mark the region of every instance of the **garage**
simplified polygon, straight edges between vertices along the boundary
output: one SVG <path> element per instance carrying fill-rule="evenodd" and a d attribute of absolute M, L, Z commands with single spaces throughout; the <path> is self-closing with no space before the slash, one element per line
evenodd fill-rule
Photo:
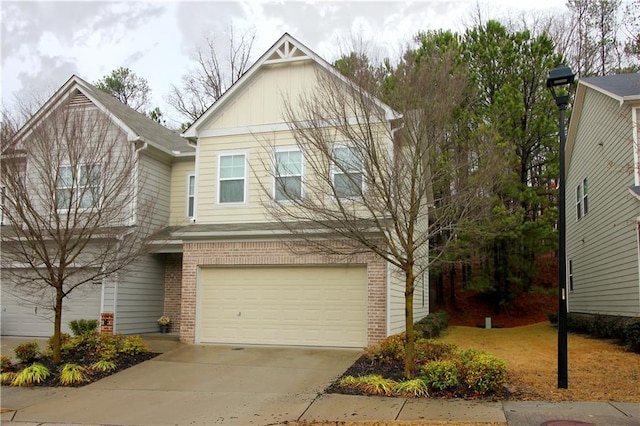
<path fill-rule="evenodd" d="M 292 345 L 347 347 L 364 347 L 367 343 L 367 266 L 247 266 L 233 267 L 199 268 L 198 285 L 198 303 L 196 341 L 204 343 Z"/>
<path fill-rule="evenodd" d="M 1 335 L 8 336 L 48 337 L 53 334 L 53 311 L 24 302 L 19 297 L 6 291 L 3 286 L 1 295 L 2 299 L 1 318 Z M 71 294 L 63 301 L 62 332 L 70 333 L 68 324 L 71 320 L 80 319 L 99 319 L 101 295 L 100 286 L 96 286 L 90 290 L 86 291 L 79 290 Z"/>

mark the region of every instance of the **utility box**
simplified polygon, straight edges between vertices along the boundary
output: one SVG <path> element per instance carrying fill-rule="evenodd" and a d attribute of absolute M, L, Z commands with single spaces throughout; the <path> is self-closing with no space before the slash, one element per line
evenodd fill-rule
<path fill-rule="evenodd" d="M 485 317 L 485 329 L 491 329 L 492 327 L 492 321 L 491 317 Z"/>

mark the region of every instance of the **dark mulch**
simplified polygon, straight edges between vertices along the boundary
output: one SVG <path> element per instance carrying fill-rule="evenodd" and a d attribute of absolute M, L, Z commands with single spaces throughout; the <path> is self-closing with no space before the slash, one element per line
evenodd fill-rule
<path fill-rule="evenodd" d="M 406 380 L 404 373 L 404 362 L 400 360 L 396 360 L 382 359 L 378 357 L 374 357 L 364 354 L 359 358 L 336 380 L 324 391 L 327 393 L 335 393 L 353 395 L 362 395 L 366 396 L 370 395 L 359 389 L 352 387 L 342 387 L 339 385 L 340 379 L 346 376 L 350 376 L 357 377 L 369 375 L 380 375 L 385 378 L 400 382 Z M 472 394 L 465 386 L 461 385 L 456 388 L 444 391 L 432 390 L 429 391 L 429 397 L 434 398 L 455 398 L 476 399 L 480 396 Z M 506 388 L 503 388 L 502 392 L 495 394 L 482 396 L 479 397 L 487 400 L 497 400 L 512 399 L 515 395 Z"/>
<path fill-rule="evenodd" d="M 92 383 L 135 365 L 151 359 L 159 355 L 159 353 L 148 352 L 139 354 L 120 354 L 115 361 L 116 367 L 113 371 L 105 372 L 87 369 L 86 373 L 87 381 L 81 384 L 71 386 L 78 387 Z M 59 381 L 59 374 L 61 370 L 66 363 L 72 363 L 88 367 L 100 360 L 100 357 L 86 355 L 82 355 L 72 359 L 63 359 L 61 363 L 57 365 L 53 363 L 50 357 L 40 357 L 35 361 L 47 367 L 51 373 L 49 377 L 44 381 L 33 386 L 56 387 L 62 386 Z M 32 363 L 19 364 L 13 365 L 12 371 L 19 371 L 23 368 L 32 364 Z"/>

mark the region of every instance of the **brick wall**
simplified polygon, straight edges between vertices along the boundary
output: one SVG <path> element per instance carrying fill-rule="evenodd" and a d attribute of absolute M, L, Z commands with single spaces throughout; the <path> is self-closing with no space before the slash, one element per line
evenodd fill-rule
<path fill-rule="evenodd" d="M 367 336 L 369 345 L 379 342 L 386 336 L 386 264 L 382 259 L 371 253 L 343 256 L 320 254 L 300 254 L 301 250 L 292 250 L 288 244 L 280 241 L 249 241 L 241 242 L 184 243 L 182 270 L 180 340 L 187 343 L 195 343 L 197 271 L 199 266 L 234 265 L 283 265 L 366 264 L 368 281 L 368 323 Z M 306 244 L 300 241 L 299 245 Z"/>
<path fill-rule="evenodd" d="M 182 253 L 173 253 L 166 256 L 165 263 L 165 276 L 164 315 L 169 316 L 171 319 L 170 331 L 177 332 L 180 330 L 181 308 L 182 267 L 182 261 L 183 257 Z"/>
<path fill-rule="evenodd" d="M 102 312 L 101 315 L 100 326 L 100 330 L 102 334 L 112 335 L 113 333 L 114 319 L 114 314 L 111 312 Z"/>

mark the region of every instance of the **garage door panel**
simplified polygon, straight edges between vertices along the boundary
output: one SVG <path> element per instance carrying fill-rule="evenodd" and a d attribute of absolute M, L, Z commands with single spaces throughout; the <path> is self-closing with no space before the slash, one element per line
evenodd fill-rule
<path fill-rule="evenodd" d="M 367 292 L 366 267 L 313 267 L 202 268 L 200 272 L 199 301 L 199 341 L 204 342 L 225 343 L 313 345 L 362 347 L 366 345 L 366 298 Z"/>
<path fill-rule="evenodd" d="M 14 295 L 3 289 L 1 293 L 2 310 L 1 323 L 1 334 L 7 336 L 50 337 L 53 333 L 53 311 L 24 302 Z M 99 319 L 100 314 L 101 291 L 99 286 L 87 287 L 72 293 L 63 301 L 62 324 L 62 332 L 67 333 L 71 332 L 68 325 L 70 321 L 80 319 Z"/>

